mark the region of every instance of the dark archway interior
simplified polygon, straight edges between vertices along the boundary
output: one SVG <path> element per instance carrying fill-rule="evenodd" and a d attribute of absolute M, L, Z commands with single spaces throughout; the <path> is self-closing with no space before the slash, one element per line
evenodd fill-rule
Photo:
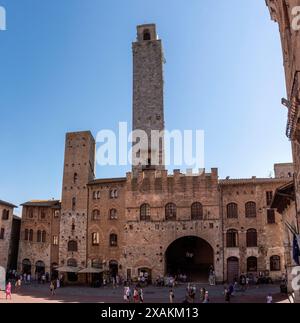
<path fill-rule="evenodd" d="M 214 265 L 214 255 L 213 248 L 204 240 L 200 238 L 192 236 L 188 236 L 179 239 L 173 242 L 168 248 L 166 252 L 166 274 L 176 275 L 183 274 L 187 275 L 188 281 L 196 281 L 207 282 L 208 280 L 210 267 Z"/>

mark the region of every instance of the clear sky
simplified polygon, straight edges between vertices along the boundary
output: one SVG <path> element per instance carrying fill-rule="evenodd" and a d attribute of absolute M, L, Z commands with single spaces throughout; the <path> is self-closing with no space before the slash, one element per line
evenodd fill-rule
<path fill-rule="evenodd" d="M 0 33 L 0 190 L 0 198 L 18 204 L 31 199 L 60 198 L 65 134 L 70 131 L 91 130 L 95 136 L 100 129 L 117 129 L 119 120 L 131 123 L 132 95 L 132 65 L 131 42 L 135 40 L 137 24 L 156 23 L 159 35 L 163 42 L 167 63 L 165 67 L 165 106 L 166 128 L 171 129 L 203 129 L 205 133 L 205 168 L 218 167 L 220 176 L 243 177 L 259 176 L 268 177 L 275 162 L 289 162 L 291 158 L 290 144 L 285 135 L 287 111 L 280 103 L 281 98 L 286 96 L 278 26 L 271 20 L 264 0 L 216 0 L 212 1 L 188 0 L 0 0 L 7 12 L 7 31 Z M 97 177 L 123 177 L 128 168 L 120 167 L 97 167 Z"/>

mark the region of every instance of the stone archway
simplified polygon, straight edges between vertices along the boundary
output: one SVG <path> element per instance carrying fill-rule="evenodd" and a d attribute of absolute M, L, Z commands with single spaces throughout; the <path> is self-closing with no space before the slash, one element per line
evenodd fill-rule
<path fill-rule="evenodd" d="M 195 236 L 187 236 L 178 239 L 171 243 L 167 249 L 165 254 L 166 268 L 166 274 L 177 275 L 181 274 L 186 275 L 188 281 L 208 281 L 209 273 L 210 268 L 214 266 L 214 251 L 211 245 L 205 240 Z"/>

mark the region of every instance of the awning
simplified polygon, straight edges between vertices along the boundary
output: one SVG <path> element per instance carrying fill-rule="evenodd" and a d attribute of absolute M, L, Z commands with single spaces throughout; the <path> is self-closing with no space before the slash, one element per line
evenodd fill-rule
<path fill-rule="evenodd" d="M 287 207 L 291 204 L 291 202 L 295 201 L 295 193 L 294 182 L 292 181 L 278 188 L 276 191 L 271 204 L 271 208 L 277 209 L 277 210 L 281 215 Z"/>
<path fill-rule="evenodd" d="M 105 270 L 97 268 L 89 267 L 90 268 L 85 268 L 81 270 L 78 272 L 79 274 L 84 273 L 90 274 L 97 273 L 101 273 Z"/>
<path fill-rule="evenodd" d="M 64 272 L 77 273 L 82 269 L 78 267 L 64 266 L 62 267 L 58 267 L 56 270 L 60 272 Z"/>

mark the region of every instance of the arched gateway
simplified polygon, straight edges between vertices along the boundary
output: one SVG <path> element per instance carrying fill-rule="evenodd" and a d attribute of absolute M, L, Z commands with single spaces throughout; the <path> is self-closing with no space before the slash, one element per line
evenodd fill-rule
<path fill-rule="evenodd" d="M 182 274 L 187 276 L 188 281 L 208 281 L 209 271 L 211 266 L 214 266 L 214 251 L 210 244 L 206 241 L 198 237 L 194 236 L 185 236 L 187 237 L 180 238 L 174 241 L 167 249 L 165 254 L 166 266 L 166 274 L 177 275 Z"/>

